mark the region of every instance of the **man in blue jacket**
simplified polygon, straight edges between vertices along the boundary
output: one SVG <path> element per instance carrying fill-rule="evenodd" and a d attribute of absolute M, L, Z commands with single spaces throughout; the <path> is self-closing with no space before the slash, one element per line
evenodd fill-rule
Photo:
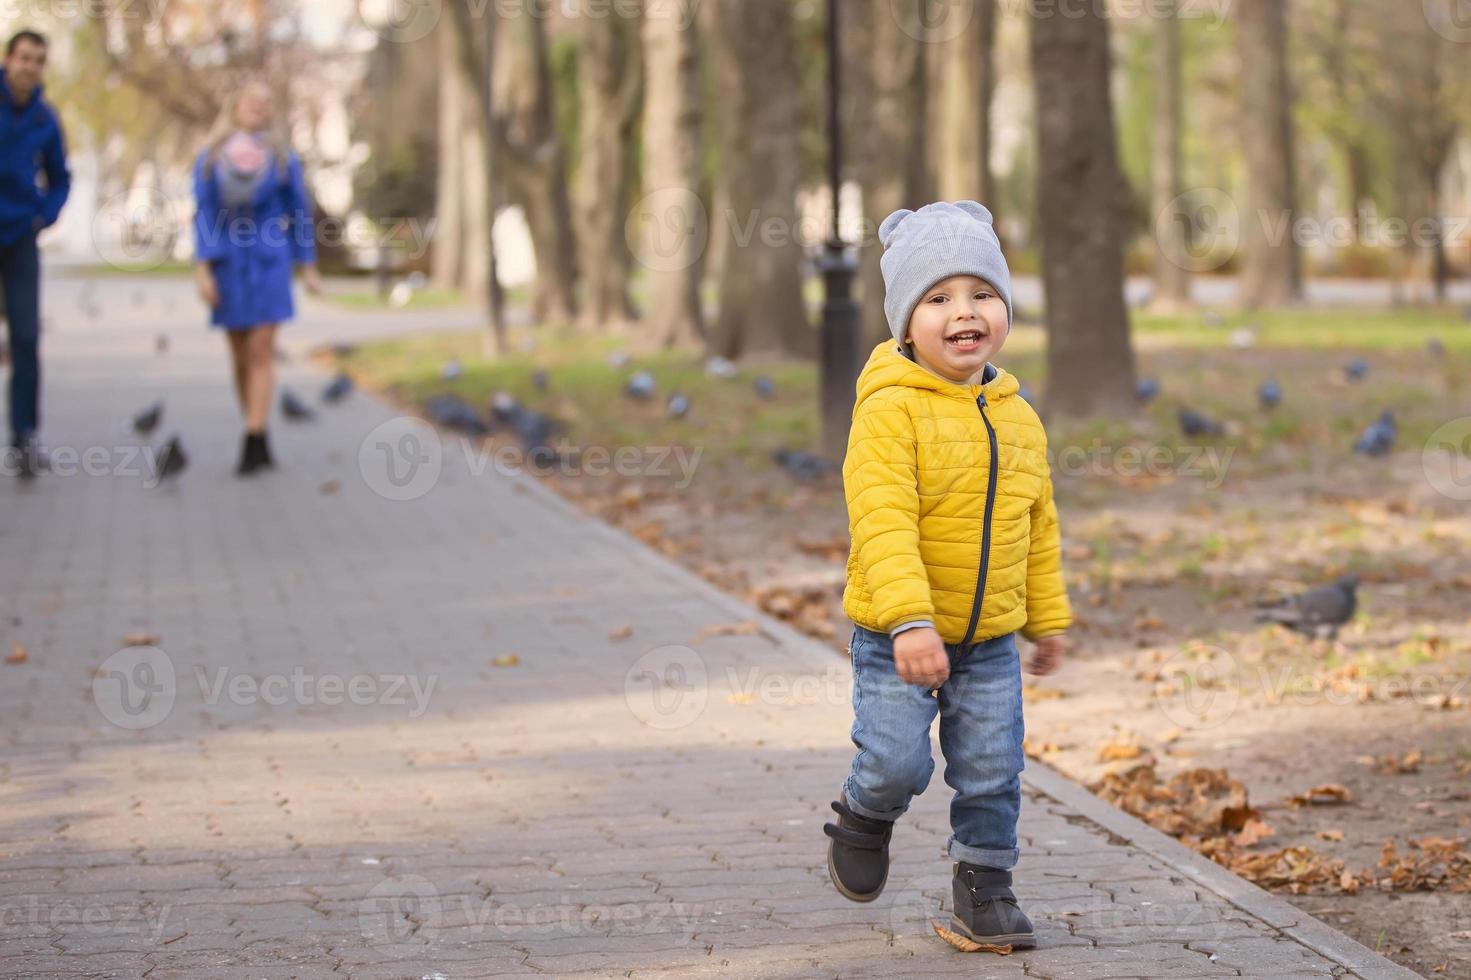
<path fill-rule="evenodd" d="M 47 58 L 47 41 L 40 34 L 23 29 L 8 40 L 0 76 L 0 288 L 3 292 L 12 367 L 9 390 L 9 419 L 12 432 L 12 453 L 21 476 L 33 475 L 39 463 L 35 438 L 39 420 L 39 279 L 38 232 L 56 221 L 71 187 L 62 131 L 54 111 L 43 99 L 41 81 Z"/>

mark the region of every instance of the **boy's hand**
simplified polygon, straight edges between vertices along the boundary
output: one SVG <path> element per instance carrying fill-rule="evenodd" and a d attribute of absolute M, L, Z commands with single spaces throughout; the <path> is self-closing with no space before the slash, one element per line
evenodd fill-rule
<path fill-rule="evenodd" d="M 1060 664 L 1069 647 L 1066 634 L 1058 634 L 1037 640 L 1033 653 L 1026 665 L 1027 672 L 1036 676 L 1043 676 L 1053 673 Z"/>
<path fill-rule="evenodd" d="M 917 627 L 900 632 L 894 639 L 895 667 L 901 679 L 908 683 L 921 685 L 929 691 L 943 686 L 949 675 L 949 659 L 942 639 L 936 629 L 928 627 Z"/>

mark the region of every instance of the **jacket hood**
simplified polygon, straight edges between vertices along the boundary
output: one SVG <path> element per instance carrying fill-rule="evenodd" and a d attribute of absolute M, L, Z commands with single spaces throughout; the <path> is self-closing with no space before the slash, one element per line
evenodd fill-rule
<path fill-rule="evenodd" d="M 896 341 L 890 339 L 876 345 L 858 379 L 855 409 L 874 393 L 891 386 L 900 386 L 936 392 L 944 397 L 973 399 L 984 392 L 988 403 L 1015 395 L 1021 386 L 1015 377 L 990 363 L 985 366 L 982 384 L 959 384 L 935 375 L 905 355 Z"/>

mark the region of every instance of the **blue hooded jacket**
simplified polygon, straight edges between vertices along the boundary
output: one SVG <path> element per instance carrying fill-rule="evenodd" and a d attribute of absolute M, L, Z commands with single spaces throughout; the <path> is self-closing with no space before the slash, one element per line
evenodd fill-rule
<path fill-rule="evenodd" d="M 44 102 L 42 87 L 38 85 L 26 107 L 17 107 L 12 101 L 4 70 L 0 68 L 0 246 L 13 244 L 35 230 L 55 222 L 69 193 L 70 181 L 61 126 L 52 108 Z"/>

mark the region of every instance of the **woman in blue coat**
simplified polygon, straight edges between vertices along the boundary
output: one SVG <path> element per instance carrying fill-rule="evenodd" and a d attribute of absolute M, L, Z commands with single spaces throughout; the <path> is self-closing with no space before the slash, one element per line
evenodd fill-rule
<path fill-rule="evenodd" d="M 200 295 L 211 310 L 211 324 L 224 329 L 229 340 L 235 387 L 244 418 L 245 432 L 237 474 L 244 476 L 273 465 L 266 432 L 275 383 L 275 337 L 277 326 L 293 317 L 292 282 L 294 269 L 301 268 L 304 285 L 315 294 L 322 288 L 316 268 L 311 204 L 306 191 L 300 160 L 291 148 L 273 109 L 271 91 L 262 83 L 251 83 L 240 88 L 224 109 L 195 165 L 194 177 L 197 206 L 195 217 L 196 279 Z"/>

